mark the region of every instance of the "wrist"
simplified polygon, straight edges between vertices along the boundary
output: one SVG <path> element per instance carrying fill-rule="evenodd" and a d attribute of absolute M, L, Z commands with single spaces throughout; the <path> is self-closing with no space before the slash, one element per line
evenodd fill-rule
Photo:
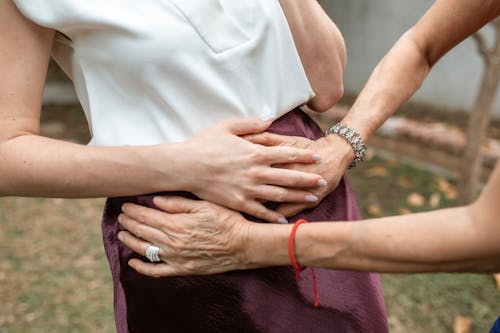
<path fill-rule="evenodd" d="M 185 191 L 190 192 L 189 184 L 191 183 L 192 174 L 190 173 L 186 174 L 186 171 L 191 170 L 187 159 L 185 158 L 186 154 L 182 143 L 175 143 L 171 144 L 166 144 L 151 146 L 146 152 L 145 161 L 144 165 L 147 165 L 152 171 L 152 180 L 153 192 L 172 191 Z"/>
<path fill-rule="evenodd" d="M 346 142 L 343 138 L 337 135 L 327 135 L 319 140 L 331 150 L 329 155 L 339 161 L 335 165 L 341 165 L 345 170 L 351 164 L 355 157 L 354 151 L 350 144 Z"/>
<path fill-rule="evenodd" d="M 244 242 L 244 249 L 246 264 L 245 262 L 246 268 L 250 268 L 274 266 L 285 266 L 290 264 L 290 260 L 288 254 L 288 239 L 293 225 L 285 225 L 261 223 L 253 223 L 249 223 Z"/>
<path fill-rule="evenodd" d="M 366 147 L 364 141 L 361 136 L 359 132 L 355 129 L 341 122 L 340 122 L 325 131 L 325 136 L 330 136 L 332 135 L 340 137 L 349 144 L 353 151 L 355 156 L 348 168 L 350 169 L 362 162 L 364 157 L 366 153 Z"/>
<path fill-rule="evenodd" d="M 356 129 L 359 133 L 364 142 L 367 142 L 371 136 L 378 127 L 378 115 L 383 113 L 373 106 L 369 107 L 369 112 L 366 107 L 361 107 L 361 105 L 355 103 L 350 109 L 346 116 L 340 121 L 350 127 Z"/>

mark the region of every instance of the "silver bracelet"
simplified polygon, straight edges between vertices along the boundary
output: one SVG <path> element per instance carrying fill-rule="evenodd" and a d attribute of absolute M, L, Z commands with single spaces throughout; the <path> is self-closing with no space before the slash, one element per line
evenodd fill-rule
<path fill-rule="evenodd" d="M 324 133 L 325 135 L 336 134 L 340 136 L 346 140 L 350 144 L 353 149 L 355 154 L 355 158 L 349 166 L 349 169 L 353 168 L 362 161 L 366 153 L 366 148 L 365 144 L 358 131 L 342 123 L 339 123 L 328 129 Z"/>

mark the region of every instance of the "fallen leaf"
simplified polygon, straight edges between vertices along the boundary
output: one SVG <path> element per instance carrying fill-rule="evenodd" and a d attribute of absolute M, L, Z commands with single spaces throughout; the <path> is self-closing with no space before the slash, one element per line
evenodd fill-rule
<path fill-rule="evenodd" d="M 414 186 L 415 185 L 413 180 L 411 178 L 404 176 L 403 177 L 399 177 L 397 181 L 398 185 L 404 188 L 409 188 Z"/>
<path fill-rule="evenodd" d="M 440 203 L 441 199 L 441 198 L 440 194 L 436 193 L 433 193 L 435 194 L 432 194 L 429 200 L 429 206 L 434 209 L 438 207 Z"/>
<path fill-rule="evenodd" d="M 496 281 L 497 285 L 497 289 L 499 289 L 500 291 L 500 273 L 496 274 L 494 274 L 494 277 Z"/>
<path fill-rule="evenodd" d="M 375 203 L 373 203 L 368 205 L 367 205 L 366 209 L 367 211 L 370 215 L 378 217 L 383 215 L 382 210 L 382 209 L 379 204 Z"/>
<path fill-rule="evenodd" d="M 387 170 L 385 167 L 381 166 L 374 166 L 366 171 L 365 174 L 366 176 L 371 177 L 383 177 L 387 175 Z"/>
<path fill-rule="evenodd" d="M 469 317 L 459 315 L 455 317 L 454 324 L 454 328 L 453 332 L 456 333 L 469 333 L 472 327 L 472 319 Z"/>
<path fill-rule="evenodd" d="M 446 179 L 440 178 L 437 183 L 438 189 L 444 194 L 446 198 L 450 200 L 454 200 L 457 198 L 458 194 L 456 188 L 450 183 L 446 180 Z"/>
<path fill-rule="evenodd" d="M 412 213 L 412 211 L 406 208 L 400 208 L 398 211 L 399 214 L 402 215 L 407 215 Z"/>
<path fill-rule="evenodd" d="M 425 202 L 425 198 L 421 195 L 417 193 L 413 192 L 415 193 L 411 193 L 407 198 L 407 203 L 411 206 L 415 207 L 419 207 L 423 206 Z"/>

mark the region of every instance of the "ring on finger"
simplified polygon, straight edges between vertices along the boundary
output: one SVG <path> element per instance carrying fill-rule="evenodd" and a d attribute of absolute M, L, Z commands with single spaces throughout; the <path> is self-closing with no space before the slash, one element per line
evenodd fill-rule
<path fill-rule="evenodd" d="M 161 261 L 159 254 L 160 249 L 158 246 L 151 244 L 146 249 L 146 258 L 149 259 L 150 262 L 156 263 Z"/>

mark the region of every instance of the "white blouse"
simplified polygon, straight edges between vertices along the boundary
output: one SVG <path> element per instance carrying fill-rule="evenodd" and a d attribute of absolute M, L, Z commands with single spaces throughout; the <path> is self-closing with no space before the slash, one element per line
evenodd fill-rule
<path fill-rule="evenodd" d="M 52 56 L 73 80 L 76 92 L 85 112 L 93 136 L 91 145 L 146 145 L 185 140 L 222 119 L 253 116 L 278 117 L 309 100 L 314 96 L 298 54 L 287 22 L 278 0 L 14 0 L 20 11 L 37 24 L 58 30 Z"/>

